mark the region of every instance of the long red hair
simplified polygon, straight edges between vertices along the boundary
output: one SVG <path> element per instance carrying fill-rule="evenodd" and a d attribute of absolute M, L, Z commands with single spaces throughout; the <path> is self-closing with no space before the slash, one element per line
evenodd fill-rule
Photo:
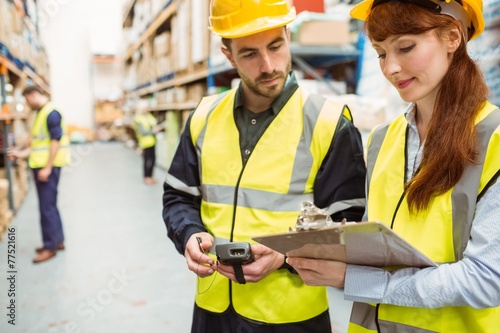
<path fill-rule="evenodd" d="M 406 183 L 408 205 L 411 212 L 415 213 L 426 209 L 434 196 L 443 194 L 452 188 L 460 179 L 467 165 L 478 162 L 478 140 L 475 128 L 475 120 L 482 106 L 488 98 L 489 91 L 479 66 L 468 56 L 465 40 L 454 53 L 450 67 L 443 79 L 441 87 L 437 96 L 431 120 L 427 131 L 421 164 L 418 173 Z M 438 34 L 447 31 L 452 27 L 458 27 L 462 32 L 462 26 L 458 21 L 447 15 L 436 14 L 419 6 L 407 3 L 389 2 L 377 6 L 373 9 L 365 24 L 365 28 L 371 40 L 382 41 L 391 35 L 414 34 L 420 34 L 435 29 Z"/>

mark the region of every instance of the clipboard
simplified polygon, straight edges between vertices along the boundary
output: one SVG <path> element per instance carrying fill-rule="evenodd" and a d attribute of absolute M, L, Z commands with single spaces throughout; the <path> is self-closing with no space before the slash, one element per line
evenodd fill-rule
<path fill-rule="evenodd" d="M 421 268 L 438 266 L 433 261 L 381 222 L 350 222 L 348 223 L 333 223 L 333 225 L 311 230 L 290 231 L 285 233 L 252 237 L 253 240 L 287 256 L 297 256 L 309 258 L 334 260 L 359 265 L 378 267 L 416 267 Z"/>

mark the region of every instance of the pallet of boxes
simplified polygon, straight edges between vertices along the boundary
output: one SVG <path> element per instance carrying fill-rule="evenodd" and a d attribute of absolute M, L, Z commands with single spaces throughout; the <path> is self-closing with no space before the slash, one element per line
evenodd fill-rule
<path fill-rule="evenodd" d="M 28 171 L 27 162 L 24 160 L 18 160 L 15 165 L 11 170 L 12 174 L 12 192 L 13 206 L 15 210 L 18 210 L 21 204 L 25 198 L 29 190 L 28 179 Z M 6 171 L 3 167 L 0 171 L 0 240 L 5 231 L 12 220 L 14 213 L 10 208 L 9 199 L 9 188 L 10 184 L 8 179 L 6 177 Z"/>

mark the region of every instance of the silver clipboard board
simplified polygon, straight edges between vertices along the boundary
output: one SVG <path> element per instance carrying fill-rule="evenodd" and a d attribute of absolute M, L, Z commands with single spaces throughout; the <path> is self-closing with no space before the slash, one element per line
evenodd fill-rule
<path fill-rule="evenodd" d="M 432 267 L 438 265 L 385 225 L 379 222 L 360 222 L 343 224 L 337 223 L 335 225 L 312 230 L 292 231 L 285 233 L 253 237 L 252 239 L 276 251 L 286 255 L 320 259 L 326 259 L 340 261 L 358 265 L 381 267 L 405 266 L 410 267 Z"/>

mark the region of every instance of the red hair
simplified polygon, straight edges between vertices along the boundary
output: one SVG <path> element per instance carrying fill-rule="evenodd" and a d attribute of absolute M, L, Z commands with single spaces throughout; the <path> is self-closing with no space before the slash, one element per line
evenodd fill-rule
<path fill-rule="evenodd" d="M 433 112 L 426 135 L 421 164 L 418 173 L 406 183 L 408 205 L 412 213 L 425 210 L 434 196 L 443 194 L 449 190 L 458 182 L 467 166 L 477 162 L 478 152 L 478 140 L 475 128 L 475 121 L 477 116 L 488 97 L 489 92 L 481 71 L 478 66 L 467 53 L 466 44 L 464 40 L 454 53 L 450 67 L 443 79 L 436 100 Z M 373 9 L 365 24 L 365 28 L 371 40 L 382 41 L 391 35 L 414 34 L 420 34 L 435 29 L 438 35 L 452 28 L 457 27 L 462 31 L 461 23 L 450 16 L 433 13 L 419 6 L 407 3 L 391 2 L 382 4 Z"/>

